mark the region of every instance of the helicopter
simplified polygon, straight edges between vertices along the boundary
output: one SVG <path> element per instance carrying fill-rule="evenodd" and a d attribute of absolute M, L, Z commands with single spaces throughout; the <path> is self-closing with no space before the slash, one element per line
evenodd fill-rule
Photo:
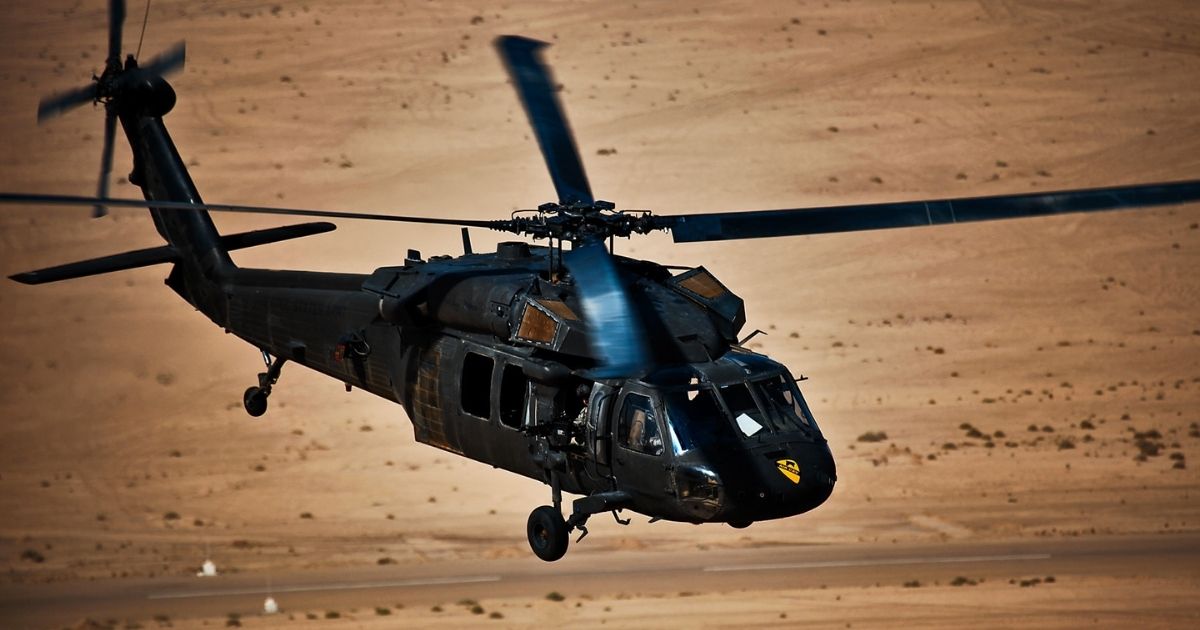
<path fill-rule="evenodd" d="M 91 207 L 98 218 L 114 207 L 147 208 L 165 245 L 12 275 L 16 282 L 34 285 L 169 263 L 166 285 L 215 324 L 258 349 L 266 366 L 242 397 L 248 415 L 261 417 L 287 363 L 295 363 L 401 405 L 412 422 L 416 441 L 542 482 L 551 488 L 550 504 L 532 509 L 525 529 L 532 552 L 545 562 L 563 558 L 574 532 L 583 540 L 590 517 L 610 512 L 618 523 L 625 509 L 659 520 L 744 526 L 812 511 L 830 498 L 837 480 L 835 459 L 794 374 L 785 366 L 747 347 L 745 302 L 704 267 L 674 267 L 612 254 L 613 239 L 666 231 L 679 243 L 821 234 L 1137 208 L 1200 201 L 1200 180 L 1027 194 L 708 214 L 657 215 L 649 211 L 624 209 L 594 196 L 544 53 L 548 44 L 519 36 L 501 36 L 494 44 L 528 118 L 558 199 L 495 221 L 204 203 L 163 122 L 178 98 L 164 76 L 183 68 L 187 51 L 182 42 L 144 63 L 121 53 L 125 3 L 109 0 L 108 51 L 103 72 L 82 88 L 49 97 L 38 106 L 39 123 L 87 103 L 102 104 L 105 115 L 100 181 L 96 197 L 2 192 L 0 203 Z M 233 234 L 218 233 L 210 211 L 443 225 L 461 228 L 463 254 L 428 257 L 410 249 L 403 262 L 362 274 L 255 269 L 236 266 L 228 252 L 333 231 L 336 224 L 319 221 Z M 107 190 L 118 121 L 133 152 L 129 181 L 141 189 L 145 200 L 111 198 Z M 469 229 L 497 230 L 546 242 L 543 246 L 515 240 L 500 243 L 494 252 L 474 252 Z M 563 493 L 578 495 L 564 516 Z"/>

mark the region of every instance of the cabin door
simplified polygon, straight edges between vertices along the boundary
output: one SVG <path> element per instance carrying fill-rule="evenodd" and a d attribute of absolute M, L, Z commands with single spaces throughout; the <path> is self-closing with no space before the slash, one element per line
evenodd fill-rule
<path fill-rule="evenodd" d="M 612 436 L 612 470 L 621 488 L 633 494 L 659 500 L 671 493 L 667 472 L 670 463 L 667 451 L 663 420 L 652 399 L 647 394 L 625 390 L 619 398 L 612 417 L 615 421 Z"/>
<path fill-rule="evenodd" d="M 594 476 L 599 479 L 607 479 L 612 477 L 612 450 L 613 446 L 612 435 L 612 414 L 618 390 L 598 382 L 593 388 L 588 401 L 587 442 L 595 467 Z"/>

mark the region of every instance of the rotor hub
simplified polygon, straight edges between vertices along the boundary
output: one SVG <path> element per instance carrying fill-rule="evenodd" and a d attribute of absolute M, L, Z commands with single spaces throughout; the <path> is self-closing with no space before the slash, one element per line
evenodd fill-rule
<path fill-rule="evenodd" d="M 659 228 L 649 210 L 617 210 L 613 202 L 598 200 L 590 203 L 579 202 L 568 204 L 550 202 L 541 205 L 535 210 L 517 211 L 510 220 L 496 222 L 495 229 L 529 236 L 535 239 L 548 238 L 580 244 L 606 240 L 613 237 L 627 237 L 633 234 L 645 234 Z"/>

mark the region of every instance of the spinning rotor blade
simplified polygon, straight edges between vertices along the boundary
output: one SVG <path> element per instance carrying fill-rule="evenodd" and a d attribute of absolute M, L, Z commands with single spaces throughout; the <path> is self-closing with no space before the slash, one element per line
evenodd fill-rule
<path fill-rule="evenodd" d="M 108 189 L 112 166 L 114 142 L 117 117 L 115 111 L 106 107 L 106 114 L 100 176 L 98 186 L 97 197 L 103 199 L 108 197 Z M 107 215 L 107 209 L 102 205 L 96 204 L 93 208 L 93 218 L 99 218 Z"/>
<path fill-rule="evenodd" d="M 58 116 L 75 107 L 95 100 L 97 95 L 97 84 L 93 83 L 84 87 L 45 98 L 40 101 L 37 112 L 37 121 L 39 125 L 48 119 Z"/>
<path fill-rule="evenodd" d="M 1063 191 L 1045 193 L 823 207 L 813 208 L 664 216 L 656 217 L 655 225 L 671 230 L 675 242 L 695 242 L 845 232 L 1029 217 L 1069 213 L 1091 212 L 1183 203 L 1200 200 L 1200 180 L 1183 182 Z"/>
<path fill-rule="evenodd" d="M 318 217 L 461 226 L 503 230 L 510 222 L 502 221 L 468 220 L 336 211 L 220 204 L 195 204 L 187 202 L 93 197 L 20 193 L 0 193 L 0 204 L 48 205 L 75 206 L 88 205 L 131 208 L 150 208 L 168 210 L 204 210 L 215 212 Z"/>
<path fill-rule="evenodd" d="M 114 63 L 120 64 L 123 23 L 125 19 L 125 4 L 124 0 L 110 0 L 109 5 L 109 42 L 107 62 L 110 65 Z"/>
<path fill-rule="evenodd" d="M 595 374 L 600 377 L 628 377 L 649 366 L 644 326 L 633 309 L 628 292 L 619 275 L 614 260 L 601 243 L 593 242 L 565 254 L 564 263 L 575 279 L 581 295 L 583 308 L 590 330 L 590 338 L 595 354 L 602 360 L 602 366 Z"/>
<path fill-rule="evenodd" d="M 181 41 L 176 43 L 170 48 L 156 56 L 152 58 L 145 64 L 139 64 L 141 68 L 151 73 L 161 76 L 183 68 L 186 56 L 186 46 L 185 42 Z"/>
<path fill-rule="evenodd" d="M 517 36 L 501 36 L 494 43 L 517 91 L 534 132 L 548 168 L 561 204 L 568 205 L 575 203 L 593 204 L 594 200 L 573 135 L 563 112 L 550 71 L 541 58 L 541 51 L 548 43 Z"/>

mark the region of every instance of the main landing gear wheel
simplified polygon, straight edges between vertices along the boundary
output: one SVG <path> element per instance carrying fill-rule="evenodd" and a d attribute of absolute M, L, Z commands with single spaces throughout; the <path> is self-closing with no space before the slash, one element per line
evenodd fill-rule
<path fill-rule="evenodd" d="M 568 527 L 559 510 L 551 506 L 541 506 L 532 511 L 528 519 L 527 526 L 527 532 L 529 543 L 534 554 L 544 561 L 553 562 L 563 557 L 567 550 L 569 542 L 568 533 Z"/>
<path fill-rule="evenodd" d="M 260 417 L 265 414 L 268 406 L 268 394 L 261 388 L 252 386 L 244 391 L 243 401 L 246 412 L 253 417 Z"/>
<path fill-rule="evenodd" d="M 258 375 L 258 386 L 253 386 L 246 389 L 243 395 L 243 402 L 246 412 L 252 417 L 261 417 L 267 411 L 268 403 L 268 398 L 272 391 L 272 387 L 278 380 L 283 364 L 288 360 L 283 357 L 272 358 L 268 351 L 262 350 L 262 357 L 267 367 L 267 371 Z"/>

